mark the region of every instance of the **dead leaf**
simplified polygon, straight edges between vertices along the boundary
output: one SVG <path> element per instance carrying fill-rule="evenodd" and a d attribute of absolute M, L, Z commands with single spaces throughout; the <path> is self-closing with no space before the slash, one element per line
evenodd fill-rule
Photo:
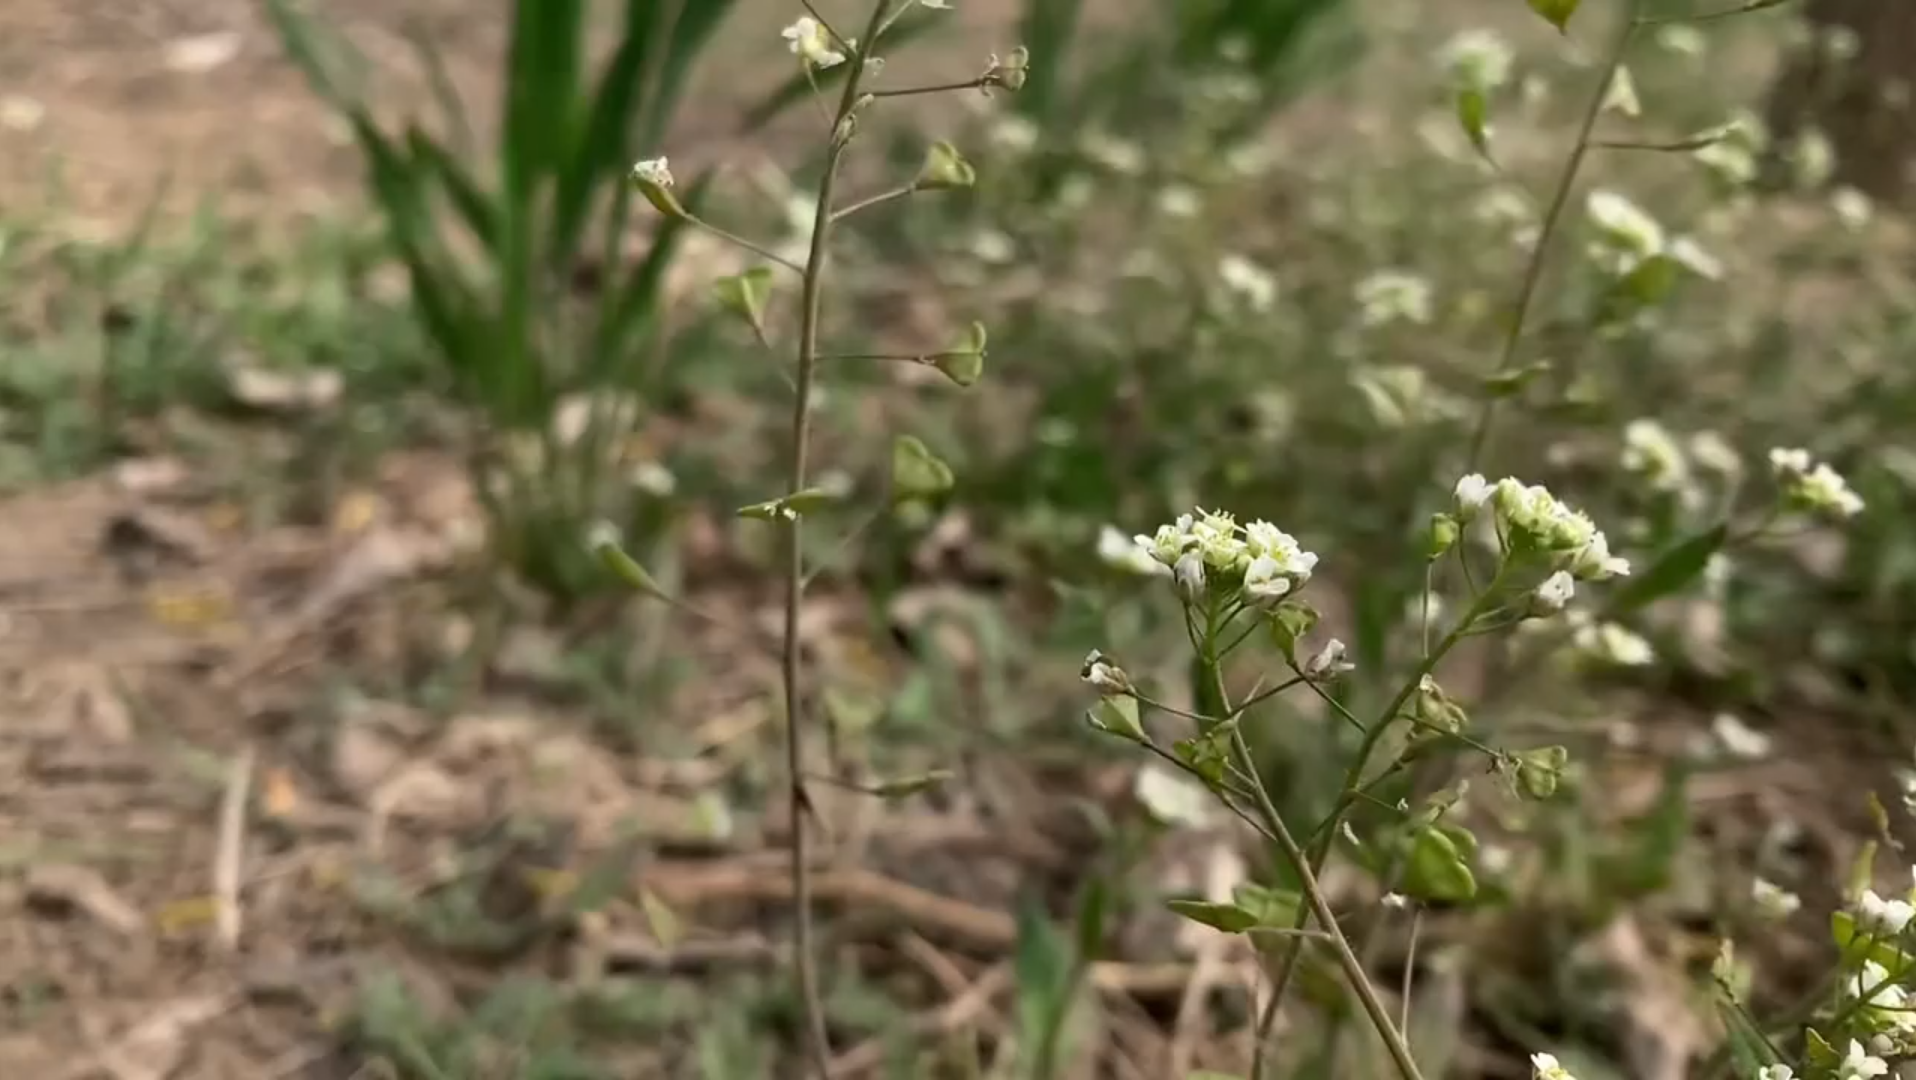
<path fill-rule="evenodd" d="M 1669 961 L 1656 958 L 1637 923 L 1627 916 L 1614 920 L 1591 945 L 1596 956 L 1622 976 L 1620 1031 L 1626 1073 L 1641 1080 L 1685 1080 L 1697 1055 L 1709 1047 L 1709 1028 L 1694 1009 L 1687 982 Z"/>
<path fill-rule="evenodd" d="M 193 1030 L 226 1013 L 234 1002 L 228 994 L 212 994 L 174 1001 L 165 1006 L 100 1054 L 97 1066 L 112 1074 L 115 1080 L 168 1080 L 180 1068 L 190 1047 L 189 1038 Z"/>
<path fill-rule="evenodd" d="M 343 375 L 335 369 L 318 369 L 301 372 L 273 371 L 242 362 L 230 365 L 227 373 L 229 392 L 235 401 L 252 409 L 278 414 L 307 413 L 328 409 L 337 404 L 344 391 Z"/>
<path fill-rule="evenodd" d="M 190 479 L 190 473 L 185 463 L 176 457 L 160 456 L 128 459 L 115 465 L 111 474 L 115 484 L 130 494 L 149 496 L 178 489 Z"/>
<path fill-rule="evenodd" d="M 129 937 L 141 934 L 148 926 L 145 917 L 113 889 L 98 872 L 82 865 L 52 863 L 32 866 L 28 871 L 25 884 L 28 903 L 44 909 L 78 911 L 117 933 Z"/>
<path fill-rule="evenodd" d="M 43 714 L 58 728 L 50 733 L 63 740 L 75 739 L 113 745 L 125 744 L 134 736 L 134 725 L 130 711 L 114 684 L 111 673 L 102 666 L 82 661 L 49 665 L 41 674 L 54 689 Z"/>
<path fill-rule="evenodd" d="M 230 30 L 176 38 L 167 44 L 164 54 L 164 65 L 171 71 L 186 74 L 204 74 L 227 64 L 238 56 L 242 43 L 241 35 Z"/>
<path fill-rule="evenodd" d="M 156 621 L 171 626 L 188 629 L 202 629 L 229 622 L 234 614 L 231 599 L 220 590 L 208 587 L 157 586 L 147 591 L 145 599 L 148 614 Z"/>

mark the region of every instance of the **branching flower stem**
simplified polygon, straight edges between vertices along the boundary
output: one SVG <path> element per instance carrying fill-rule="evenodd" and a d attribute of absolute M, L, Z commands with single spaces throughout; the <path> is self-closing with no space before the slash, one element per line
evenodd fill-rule
<path fill-rule="evenodd" d="M 1524 272 L 1493 376 L 1507 374 L 1513 370 L 1520 342 L 1541 281 L 1547 255 L 1564 215 L 1585 159 L 1594 143 L 1594 132 L 1629 44 L 1642 24 L 1639 17 L 1642 0 L 1631 0 L 1602 67 L 1600 80 L 1587 105 L 1574 144 L 1559 175 Z M 1470 441 L 1465 473 L 1477 472 L 1488 447 L 1501 397 L 1488 395 L 1479 412 Z"/>
<path fill-rule="evenodd" d="M 793 962 L 795 982 L 804 1017 L 806 1056 L 819 1080 L 830 1078 L 830 1049 L 813 950 L 812 897 L 807 838 L 807 820 L 810 804 L 804 781 L 804 734 L 806 713 L 799 628 L 805 579 L 802 539 L 802 514 L 786 521 L 786 561 L 782 655 L 783 694 L 786 707 L 786 757 L 790 827 L 790 872 L 793 894 Z M 803 491 L 807 484 L 812 398 L 819 358 L 819 326 L 829 242 L 834 221 L 833 200 L 839 166 L 846 148 L 848 120 L 857 104 L 866 63 L 893 0 L 876 0 L 863 42 L 848 60 L 851 65 L 838 103 L 816 205 L 801 294 L 801 317 L 790 443 L 789 495 Z"/>

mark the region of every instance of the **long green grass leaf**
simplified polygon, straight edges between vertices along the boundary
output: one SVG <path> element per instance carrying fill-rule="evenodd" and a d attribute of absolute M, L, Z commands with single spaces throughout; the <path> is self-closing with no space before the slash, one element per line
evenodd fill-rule
<path fill-rule="evenodd" d="M 405 137 L 413 158 L 423 170 L 437 180 L 460 219 L 476 238 L 490 251 L 496 251 L 499 240 L 498 209 L 492 197 L 483 190 L 464 165 L 449 151 L 416 126 L 409 126 Z"/>

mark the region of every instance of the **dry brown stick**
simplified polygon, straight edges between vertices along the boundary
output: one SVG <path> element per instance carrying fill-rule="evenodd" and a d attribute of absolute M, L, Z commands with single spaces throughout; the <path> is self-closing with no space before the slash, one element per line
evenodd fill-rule
<path fill-rule="evenodd" d="M 916 1017 L 908 1026 L 912 1036 L 919 1038 L 947 1035 L 972 1023 L 990 1011 L 992 999 L 1011 988 L 1013 972 L 1010 963 L 1000 962 L 984 973 L 961 994 L 934 1011 Z M 833 1059 L 830 1074 L 836 1078 L 849 1077 L 883 1065 L 892 1037 L 880 1035 L 872 1038 Z"/>
<path fill-rule="evenodd" d="M 1176 1013 L 1168 1056 L 1171 1077 L 1184 1077 L 1190 1072 L 1200 1040 L 1204 1038 L 1207 1016 L 1206 1008 L 1211 990 L 1230 969 L 1225 957 L 1238 939 L 1221 933 L 1208 934 L 1199 949 Z"/>
<path fill-rule="evenodd" d="M 242 925 L 242 919 L 239 895 L 242 881 L 247 812 L 257 751 L 248 745 L 234 760 L 229 768 L 220 813 L 216 854 L 213 870 L 214 926 L 218 945 L 228 953 L 238 950 Z"/>

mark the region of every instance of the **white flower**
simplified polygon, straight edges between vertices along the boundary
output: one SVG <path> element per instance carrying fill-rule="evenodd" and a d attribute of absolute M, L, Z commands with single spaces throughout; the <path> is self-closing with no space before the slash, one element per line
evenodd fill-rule
<path fill-rule="evenodd" d="M 1553 614 L 1562 610 L 1572 598 L 1575 591 L 1573 578 L 1568 572 L 1560 570 L 1551 574 L 1536 589 L 1533 598 L 1533 610 L 1548 614 Z"/>
<path fill-rule="evenodd" d="M 1633 79 L 1627 67 L 1618 65 L 1601 106 L 1605 110 L 1613 110 L 1625 116 L 1634 118 L 1641 115 L 1641 107 Z"/>
<path fill-rule="evenodd" d="M 1830 194 L 1830 206 L 1845 227 L 1853 231 L 1861 231 L 1873 217 L 1873 204 L 1867 195 L 1853 187 L 1841 185 Z"/>
<path fill-rule="evenodd" d="M 1702 278 L 1714 281 L 1722 278 L 1724 271 L 1722 262 L 1705 249 L 1693 238 L 1685 236 L 1674 239 L 1664 253 L 1679 264 Z"/>
<path fill-rule="evenodd" d="M 1591 191 L 1586 198 L 1586 213 L 1599 234 L 1600 246 L 1594 254 L 1616 273 L 1627 273 L 1643 261 L 1663 253 L 1667 242 L 1663 228 L 1654 218 L 1625 196 L 1608 189 L 1599 188 Z"/>
<path fill-rule="evenodd" d="M 1692 57 L 1699 56 L 1707 49 L 1707 37 L 1702 31 L 1691 25 L 1680 23 L 1670 23 L 1659 27 L 1655 36 L 1656 44 L 1667 51 L 1678 55 Z M 1787 1080 L 1786 1076 L 1769 1080 Z"/>
<path fill-rule="evenodd" d="M 1812 465 L 1813 459 L 1807 450 L 1799 448 L 1772 448 L 1767 455 L 1773 470 L 1779 476 L 1808 473 Z"/>
<path fill-rule="evenodd" d="M 951 5 L 948 0 L 920 0 L 921 5 L 924 7 L 937 10 L 951 10 Z"/>
<path fill-rule="evenodd" d="M 1882 1059 L 1869 1055 L 1861 1044 L 1855 1039 L 1851 1039 L 1845 1056 L 1838 1066 L 1835 1074 L 1839 1080 L 1865 1080 L 1887 1074 L 1888 1066 Z"/>
<path fill-rule="evenodd" d="M 1654 663 L 1656 658 L 1653 648 L 1647 640 L 1622 625 L 1612 622 L 1584 621 L 1577 625 L 1572 637 L 1572 644 L 1580 651 L 1599 660 L 1621 667 L 1641 667 Z"/>
<path fill-rule="evenodd" d="M 1786 918 L 1801 908 L 1801 901 L 1798 896 L 1759 876 L 1753 880 L 1751 892 L 1752 899 L 1759 912 L 1766 918 L 1775 919 Z"/>
<path fill-rule="evenodd" d="M 1754 181 L 1758 175 L 1759 165 L 1756 154 L 1748 144 L 1735 138 L 1723 137 L 1702 146 L 1692 152 L 1692 157 L 1730 187 L 1743 187 Z"/>
<path fill-rule="evenodd" d="M 1295 538 L 1267 521 L 1257 520 L 1244 527 L 1245 544 L 1250 557 L 1267 557 L 1275 561 L 1282 572 L 1294 578 L 1298 584 L 1308 581 L 1318 561 L 1318 555 L 1304 550 Z"/>
<path fill-rule="evenodd" d="M 1512 50 L 1501 36 L 1487 29 L 1474 29 L 1460 32 L 1447 41 L 1439 52 L 1439 59 L 1451 78 L 1463 86 L 1485 92 L 1498 88 L 1508 81 L 1514 58 Z"/>
<path fill-rule="evenodd" d="M 1560 1063 L 1555 1056 L 1547 1053 L 1532 1053 L 1531 1060 L 1533 1080 L 1576 1080 Z"/>
<path fill-rule="evenodd" d="M 1340 639 L 1332 638 L 1326 644 L 1307 660 L 1304 666 L 1304 674 L 1314 679 L 1334 678 L 1341 674 L 1354 670 L 1355 665 L 1345 659 L 1346 647 Z"/>
<path fill-rule="evenodd" d="M 628 475 L 633 487 L 659 498 L 666 498 L 672 495 L 676 489 L 676 478 L 670 470 L 654 460 L 635 464 Z"/>
<path fill-rule="evenodd" d="M 1194 600 L 1202 594 L 1206 580 L 1204 559 L 1199 551 L 1191 550 L 1186 552 L 1177 559 L 1173 569 L 1177 582 L 1188 598 Z"/>
<path fill-rule="evenodd" d="M 1816 128 L 1804 128 L 1798 132 L 1789 155 L 1795 171 L 1797 182 L 1804 188 L 1816 189 L 1829 181 L 1835 169 L 1835 152 L 1829 137 Z"/>
<path fill-rule="evenodd" d="M 1193 534 L 1195 524 L 1191 515 L 1182 515 L 1172 524 L 1160 526 L 1154 535 L 1148 537 L 1141 535 L 1134 538 L 1137 544 L 1148 549 L 1154 558 L 1166 567 L 1173 567 L 1183 554 L 1198 542 Z"/>
<path fill-rule="evenodd" d="M 1225 511 L 1202 513 L 1191 530 L 1205 565 L 1212 569 L 1223 571 L 1243 568 L 1253 557 L 1250 547 L 1238 534 L 1240 530 L 1233 516 Z"/>
<path fill-rule="evenodd" d="M 1772 748 L 1772 740 L 1769 735 L 1751 728 L 1735 715 L 1727 712 L 1720 712 L 1713 718 L 1712 732 L 1720 745 L 1733 757 L 1748 759 L 1760 759 L 1768 756 Z"/>
<path fill-rule="evenodd" d="M 1472 519 L 1491 497 L 1493 489 L 1483 475 L 1473 473 L 1462 478 L 1455 484 L 1454 493 L 1459 519 L 1466 522 Z"/>
<path fill-rule="evenodd" d="M 1097 549 L 1100 560 L 1114 569 L 1143 576 L 1168 576 L 1171 568 L 1155 557 L 1152 546 L 1142 538 L 1130 538 L 1113 526 L 1107 525 L 1100 530 Z"/>
<path fill-rule="evenodd" d="M 639 182 L 665 188 L 674 186 L 674 179 L 669 167 L 668 158 L 662 157 L 640 160 L 632 167 L 632 177 Z"/>
<path fill-rule="evenodd" d="M 1916 915 L 1916 910 L 1909 902 L 1901 900 L 1886 900 L 1873 891 L 1866 889 L 1857 900 L 1855 916 L 1859 926 L 1869 933 L 1890 936 L 1900 935 Z"/>
<path fill-rule="evenodd" d="M 1355 292 L 1356 301 L 1360 307 L 1362 320 L 1366 326 L 1377 326 L 1399 321 L 1421 324 L 1428 323 L 1432 315 L 1432 287 L 1426 278 L 1401 270 L 1387 269 L 1372 274 L 1357 284 Z"/>
<path fill-rule="evenodd" d="M 1849 518 L 1863 510 L 1866 504 L 1849 486 L 1846 480 L 1826 463 L 1816 462 L 1806 450 L 1777 448 L 1770 451 L 1769 458 L 1786 500 L 1801 508 L 1833 518 Z"/>
<path fill-rule="evenodd" d="M 1190 218 L 1196 216 L 1201 210 L 1201 201 L 1196 193 L 1190 187 L 1179 184 L 1171 184 L 1166 186 L 1158 193 L 1157 202 L 1159 210 L 1168 216 L 1178 218 Z"/>
<path fill-rule="evenodd" d="M 1141 767 L 1134 780 L 1134 793 L 1140 804 L 1163 825 L 1202 829 L 1212 817 L 1213 804 L 1208 790 L 1179 773 L 1175 773 L 1154 763 L 1147 763 Z"/>
<path fill-rule="evenodd" d="M 1381 899 L 1381 903 L 1384 907 L 1394 909 L 1403 909 L 1408 907 L 1410 903 L 1408 898 L 1398 892 L 1388 892 Z"/>
<path fill-rule="evenodd" d="M 1825 463 L 1819 463 L 1802 481 L 1801 498 L 1813 508 L 1846 518 L 1859 513 L 1864 507 L 1864 502 L 1848 485 L 1845 479 Z"/>
<path fill-rule="evenodd" d="M 1901 997 L 1900 988 L 1891 985 L 1891 978 L 1887 969 L 1873 960 L 1865 959 L 1860 970 L 1850 978 L 1847 988 L 1850 997 L 1859 1000 L 1868 999 L 1872 1004 L 1889 1006 L 1891 997 Z"/>
<path fill-rule="evenodd" d="M 1218 275 L 1224 285 L 1254 310 L 1266 311 L 1275 303 L 1277 291 L 1276 279 L 1267 271 L 1250 260 L 1240 255 L 1228 254 L 1218 261 Z"/>
<path fill-rule="evenodd" d="M 1600 581 L 1631 574 L 1631 568 L 1627 559 L 1611 554 L 1605 534 L 1598 529 L 1592 533 L 1588 541 L 1572 559 L 1572 571 L 1581 580 Z"/>
<path fill-rule="evenodd" d="M 1686 461 L 1681 447 L 1666 429 L 1654 420 L 1644 418 L 1631 421 L 1625 428 L 1622 464 L 1626 470 L 1643 476 L 1656 489 L 1668 491 L 1682 487 L 1686 476 Z"/>
<path fill-rule="evenodd" d="M 989 132 L 989 138 L 995 144 L 1007 149 L 1021 151 L 1035 148 L 1042 134 L 1036 124 L 1021 116 L 1008 113 L 996 119 Z"/>
<path fill-rule="evenodd" d="M 788 43 L 791 52 L 807 64 L 818 69 L 827 69 L 842 63 L 846 60 L 845 54 L 837 49 L 831 32 L 813 18 L 806 16 L 798 19 L 782 31 L 782 36 Z"/>
<path fill-rule="evenodd" d="M 1507 476 L 1496 484 L 1491 498 L 1503 529 L 1534 546 L 1551 552 L 1568 553 L 1580 552 L 1597 542 L 1601 536 L 1588 516 L 1564 504 L 1542 486 L 1526 484 Z M 1606 544 L 1595 561 L 1600 564 L 1610 561 Z"/>
<path fill-rule="evenodd" d="M 1289 593 L 1293 586 L 1291 579 L 1285 575 L 1276 560 L 1267 555 L 1260 555 L 1253 559 L 1245 572 L 1243 586 L 1245 594 L 1253 601 L 1266 602 L 1278 600 Z"/>
<path fill-rule="evenodd" d="M 1123 175 L 1135 175 L 1141 173 L 1146 165 L 1145 154 L 1137 143 L 1094 130 L 1083 135 L 1080 141 L 1080 149 L 1091 160 L 1113 172 Z"/>
<path fill-rule="evenodd" d="M 1697 464 L 1708 470 L 1727 475 L 1733 475 L 1741 471 L 1742 461 L 1736 450 L 1716 431 L 1704 430 L 1690 437 L 1689 455 Z"/>

